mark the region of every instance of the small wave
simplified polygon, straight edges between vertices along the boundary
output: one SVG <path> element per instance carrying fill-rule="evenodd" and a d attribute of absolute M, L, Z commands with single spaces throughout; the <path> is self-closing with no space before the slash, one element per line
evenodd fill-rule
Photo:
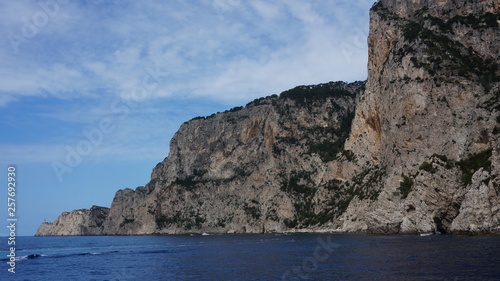
<path fill-rule="evenodd" d="M 160 254 L 171 253 L 173 252 L 169 249 L 165 249 L 163 250 L 157 250 L 143 251 L 137 253 L 139 254 Z"/>
<path fill-rule="evenodd" d="M 47 255 L 43 254 L 31 254 L 29 255 L 21 256 L 16 259 L 19 261 L 30 259 L 34 259 L 43 257 L 47 257 Z"/>
<path fill-rule="evenodd" d="M 28 255 L 27 257 L 28 259 L 32 259 L 41 257 L 45 257 L 48 255 L 40 254 L 31 254 L 33 255 Z"/>
<path fill-rule="evenodd" d="M 74 255 L 79 256 L 94 255 L 101 255 L 104 253 L 100 252 L 89 252 L 85 253 L 81 253 L 69 255 L 66 256 L 70 256 Z"/>
<path fill-rule="evenodd" d="M 57 259 L 58 258 L 63 258 L 73 256 L 78 256 L 97 255 L 101 255 L 106 254 L 103 252 L 88 252 L 84 253 L 78 253 L 58 255 L 49 255 L 51 256 L 44 254 L 33 254 L 16 257 L 16 261 L 21 261 L 35 259 L 43 257 L 53 258 Z M 8 259 L 0 259 L 0 261 L 8 261 Z M 119 251 L 110 251 L 112 252 L 107 252 L 110 253 L 115 253 Z"/>

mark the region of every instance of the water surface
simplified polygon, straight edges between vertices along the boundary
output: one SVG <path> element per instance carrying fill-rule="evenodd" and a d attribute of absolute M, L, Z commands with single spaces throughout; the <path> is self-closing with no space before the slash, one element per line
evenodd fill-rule
<path fill-rule="evenodd" d="M 51 237 L 18 237 L 16 254 L 20 259 L 16 265 L 16 274 L 8 273 L 7 258 L 2 258 L 1 280 L 500 280 L 500 237 L 455 237 L 442 235 L 426 237 L 414 236 L 376 236 L 341 234 L 305 234 L 283 235 L 268 234 L 262 235 L 153 236 Z M 7 239 L 3 238 L 4 244 L 7 250 Z"/>

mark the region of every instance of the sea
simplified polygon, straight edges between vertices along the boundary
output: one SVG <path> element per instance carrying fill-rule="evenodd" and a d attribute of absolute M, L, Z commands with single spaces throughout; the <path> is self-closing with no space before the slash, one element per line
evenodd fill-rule
<path fill-rule="evenodd" d="M 5 250 L 2 251 L 0 280 L 211 280 L 440 280 L 500 280 L 500 237 L 457 237 L 445 235 L 419 236 L 381 236 L 346 234 L 283 234 L 235 235 L 125 236 L 56 237 L 17 237 L 15 274 L 7 270 L 13 265 L 9 264 L 7 238 L 2 238 Z"/>

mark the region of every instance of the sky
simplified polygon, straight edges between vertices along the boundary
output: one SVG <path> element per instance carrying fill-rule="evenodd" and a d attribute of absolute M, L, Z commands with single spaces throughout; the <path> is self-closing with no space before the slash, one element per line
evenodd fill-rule
<path fill-rule="evenodd" d="M 276 1 L 254 0 L 207 0 L 133 1 L 101 0 L 85 1 L 53 0 L 27 1 L 0 1 L 0 141 L 0 203 L 0 212 L 7 226 L 8 168 L 13 164 L 16 169 L 16 211 L 18 236 L 34 235 L 38 226 L 45 220 L 52 222 L 63 212 L 99 205 L 110 207 L 116 190 L 144 186 L 150 180 L 151 169 L 168 155 L 170 140 L 182 123 L 198 116 L 206 116 L 248 103 L 256 98 L 276 94 L 299 85 L 309 85 L 335 81 L 353 82 L 367 79 L 367 44 L 369 12 L 374 0 L 288 0 Z M 0 236 L 8 235 L 6 227 L 0 227 Z"/>

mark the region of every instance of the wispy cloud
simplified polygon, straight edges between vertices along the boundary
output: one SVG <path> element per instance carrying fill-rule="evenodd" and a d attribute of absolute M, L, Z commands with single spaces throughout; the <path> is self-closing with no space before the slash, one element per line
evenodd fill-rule
<path fill-rule="evenodd" d="M 123 2 L 109 1 L 75 2 L 60 6 L 57 12 L 36 36 L 23 44 L 19 54 L 14 55 L 9 42 L 3 42 L 0 49 L 0 56 L 3 60 L 0 70 L 1 77 L 0 90 L 3 105 L 24 96 L 35 96 L 67 98 L 96 95 L 126 95 L 127 90 L 139 83 L 146 65 L 158 63 L 172 75 L 151 98 L 180 95 L 193 95 L 210 96 L 217 99 L 236 98 L 242 100 L 285 89 L 295 84 L 323 82 L 327 80 L 355 80 L 364 78 L 364 61 L 351 61 L 348 66 L 339 47 L 341 40 L 349 40 L 353 29 L 363 28 L 367 21 L 366 17 L 358 20 L 360 8 L 367 9 L 366 0 L 362 4 L 343 1 L 306 2 L 302 1 L 257 1 L 216 0 L 197 2 Z M 29 18 L 44 11 L 37 2 L 19 2 L 2 5 L 9 16 L 0 21 L 6 31 L 20 34 L 23 24 L 22 18 Z M 336 22 L 349 22 L 351 30 L 338 26 Z"/>

